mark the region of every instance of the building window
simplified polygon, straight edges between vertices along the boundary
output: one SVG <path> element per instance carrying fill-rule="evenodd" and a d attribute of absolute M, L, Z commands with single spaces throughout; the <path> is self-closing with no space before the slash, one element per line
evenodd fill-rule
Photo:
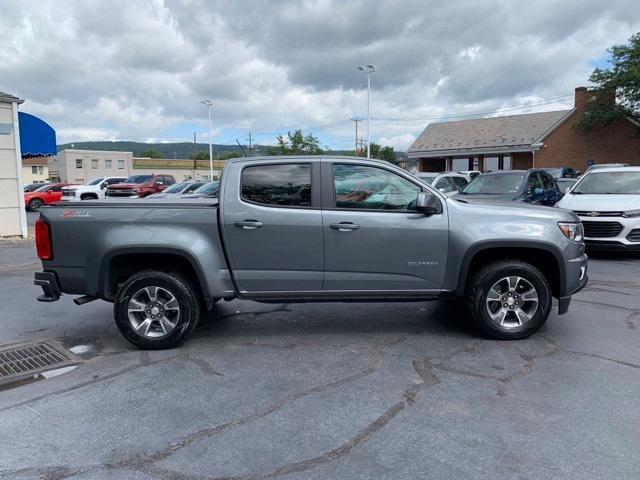
<path fill-rule="evenodd" d="M 92 159 L 91 162 L 91 168 L 94 169 L 98 169 L 99 167 L 98 163 L 98 159 Z"/>
<path fill-rule="evenodd" d="M 203 175 L 201 176 L 202 180 L 207 181 L 209 181 L 209 175 Z"/>
<path fill-rule="evenodd" d="M 503 158 L 503 170 L 511 170 L 511 157 L 507 155 L 506 154 Z"/>
<path fill-rule="evenodd" d="M 105 159 L 104 162 L 104 168 L 107 169 L 112 169 L 112 160 L 110 159 Z"/>
<path fill-rule="evenodd" d="M 37 166 L 32 166 L 31 168 L 31 172 L 32 174 L 36 174 L 38 173 L 37 170 Z"/>
<path fill-rule="evenodd" d="M 484 172 L 499 170 L 499 158 L 497 157 L 485 157 L 484 160 Z"/>
<path fill-rule="evenodd" d="M 452 159 L 451 168 L 452 171 L 465 171 L 469 170 L 469 159 L 465 157 L 466 158 L 454 158 Z"/>
<path fill-rule="evenodd" d="M 117 161 L 118 169 L 124 169 L 125 167 L 125 161 L 121 159 L 118 159 Z"/>
<path fill-rule="evenodd" d="M 83 168 L 82 162 L 83 163 L 82 159 L 76 159 L 75 162 L 76 168 L 79 169 Z"/>

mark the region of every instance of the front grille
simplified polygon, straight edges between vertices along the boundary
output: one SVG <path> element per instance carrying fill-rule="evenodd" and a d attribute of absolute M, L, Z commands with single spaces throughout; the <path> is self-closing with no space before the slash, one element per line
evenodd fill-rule
<path fill-rule="evenodd" d="M 623 213 L 622 211 L 575 211 L 573 212 L 579 216 L 590 217 L 621 217 Z"/>
<path fill-rule="evenodd" d="M 634 229 L 628 234 L 626 238 L 630 241 L 633 242 L 640 242 L 640 229 Z"/>
<path fill-rule="evenodd" d="M 15 345 L 0 350 L 0 385 L 19 381 L 47 371 L 79 363 L 81 361 L 71 353 L 63 350 L 62 347 L 56 349 L 49 343 L 44 342 L 40 343 Z"/>
<path fill-rule="evenodd" d="M 132 189 L 122 189 L 114 190 L 108 189 L 107 192 L 107 196 L 114 197 L 129 197 L 138 194 Z"/>
<path fill-rule="evenodd" d="M 614 237 L 620 234 L 624 226 L 617 222 L 609 222 L 587 221 L 582 221 L 584 229 L 585 237 L 592 238 L 599 238 Z"/>

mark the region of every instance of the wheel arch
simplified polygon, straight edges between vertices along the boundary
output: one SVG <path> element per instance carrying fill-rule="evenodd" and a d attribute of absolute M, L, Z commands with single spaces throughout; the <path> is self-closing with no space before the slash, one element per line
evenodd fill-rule
<path fill-rule="evenodd" d="M 566 271 L 562 253 L 555 245 L 544 242 L 519 241 L 493 241 L 481 242 L 470 247 L 465 254 L 461 266 L 458 278 L 457 295 L 462 297 L 469 282 L 469 277 L 471 272 L 491 261 L 508 258 L 515 258 L 526 261 L 540 269 L 550 282 L 553 296 L 558 297 L 563 294 L 566 283 Z"/>
<path fill-rule="evenodd" d="M 189 252 L 178 248 L 145 246 L 137 248 L 131 247 L 116 249 L 106 254 L 100 265 L 98 291 L 103 299 L 110 301 L 114 300 L 119 284 L 137 272 L 148 269 L 154 269 L 163 271 L 175 270 L 189 277 L 192 281 L 208 310 L 213 306 L 214 300 L 210 293 L 209 285 L 199 261 Z"/>

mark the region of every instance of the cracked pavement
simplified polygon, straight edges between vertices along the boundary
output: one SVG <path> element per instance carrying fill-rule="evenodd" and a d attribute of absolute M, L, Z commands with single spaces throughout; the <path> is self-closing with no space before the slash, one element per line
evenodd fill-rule
<path fill-rule="evenodd" d="M 637 479 L 640 462 L 640 257 L 612 256 L 592 259 L 589 286 L 576 296 L 567 315 L 553 314 L 541 332 L 526 341 L 504 342 L 483 339 L 464 321 L 464 313 L 455 302 L 368 304 L 307 304 L 263 305 L 251 302 L 222 302 L 202 320 L 193 337 L 180 349 L 154 352 L 137 351 L 120 336 L 113 322 L 111 304 L 97 301 L 78 308 L 69 295 L 54 304 L 37 303 L 31 274 L 39 267 L 31 242 L 0 243 L 0 344 L 55 339 L 68 348 L 84 345 L 83 363 L 68 373 L 0 391 L 0 478 L 21 479 L 323 479 L 504 478 Z"/>

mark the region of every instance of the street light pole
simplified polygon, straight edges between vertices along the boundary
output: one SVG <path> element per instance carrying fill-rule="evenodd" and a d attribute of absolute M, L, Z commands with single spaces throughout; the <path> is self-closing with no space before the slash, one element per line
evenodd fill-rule
<path fill-rule="evenodd" d="M 367 66 L 358 66 L 357 69 L 367 76 L 367 158 L 370 158 L 370 144 L 371 146 L 370 137 L 370 100 L 371 80 L 371 76 L 375 71 L 375 66 L 370 64 L 365 65 Z"/>
<path fill-rule="evenodd" d="M 209 132 L 209 153 L 210 175 L 209 180 L 213 182 L 213 162 L 212 151 L 213 153 L 212 144 L 212 123 L 211 110 L 213 105 L 210 100 L 203 100 L 200 102 L 208 107 Z"/>

